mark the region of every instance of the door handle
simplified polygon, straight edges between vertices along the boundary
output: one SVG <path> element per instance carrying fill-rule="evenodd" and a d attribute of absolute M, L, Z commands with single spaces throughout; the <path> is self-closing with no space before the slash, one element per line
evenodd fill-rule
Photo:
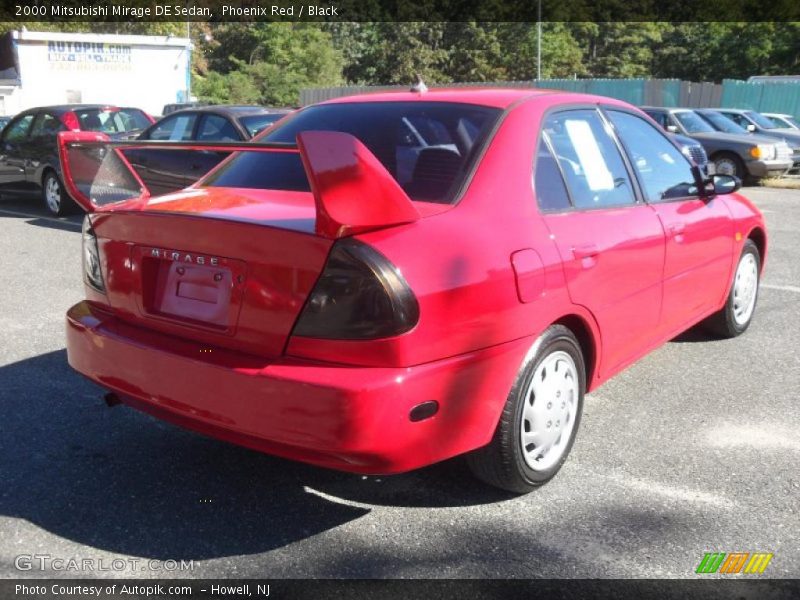
<path fill-rule="evenodd" d="M 671 236 L 675 241 L 677 243 L 681 243 L 684 241 L 685 223 L 674 223 L 668 226 L 668 230 Z"/>
<path fill-rule="evenodd" d="M 583 245 L 583 246 L 572 247 L 572 252 L 575 258 L 578 259 L 596 258 L 598 256 L 599 252 L 598 248 L 593 245 Z"/>
<path fill-rule="evenodd" d="M 668 227 L 669 231 L 675 236 L 677 236 L 684 233 L 685 229 L 685 223 L 675 223 Z"/>

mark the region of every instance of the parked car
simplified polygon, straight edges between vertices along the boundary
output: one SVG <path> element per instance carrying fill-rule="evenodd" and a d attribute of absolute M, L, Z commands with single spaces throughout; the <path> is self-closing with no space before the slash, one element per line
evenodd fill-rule
<path fill-rule="evenodd" d="M 639 109 L 610 98 L 549 91 L 464 89 L 359 95 L 308 107 L 273 127 L 186 191 L 151 199 L 114 154 L 76 134 L 62 134 L 63 153 L 75 194 L 89 211 L 83 227 L 85 298 L 67 313 L 67 356 L 72 367 L 109 390 L 108 404 L 122 402 L 185 427 L 272 454 L 358 473 L 400 473 L 465 453 L 475 474 L 490 484 L 521 494 L 552 479 L 568 456 L 581 420 L 584 394 L 685 329 L 703 321 L 724 337 L 743 334 L 753 317 L 768 239 L 763 219 L 755 205 L 736 193 L 739 181 L 724 175 L 708 179 Z M 400 186 L 397 160 L 403 121 L 422 122 L 432 134 L 414 160 L 411 179 Z"/>
<path fill-rule="evenodd" d="M 777 140 L 773 138 L 756 134 L 744 128 L 731 119 L 715 109 L 696 109 L 695 112 L 699 115 L 715 129 L 719 131 L 748 137 L 752 141 L 756 141 L 762 144 L 776 144 L 776 159 L 785 162 L 792 162 L 792 148 L 783 140 Z"/>
<path fill-rule="evenodd" d="M 193 102 L 172 103 L 164 105 L 162 112 L 162 117 L 166 116 L 176 111 L 191 108 L 195 108 L 208 105 L 206 102 L 193 101 Z"/>
<path fill-rule="evenodd" d="M 792 170 L 800 169 L 800 131 L 791 130 L 775 126 L 772 121 L 755 111 L 738 109 L 721 108 L 716 110 L 729 118 L 741 126 L 754 133 L 771 138 L 785 141 L 790 147 L 792 151 Z"/>
<path fill-rule="evenodd" d="M 703 145 L 710 160 L 714 165 L 714 173 L 732 175 L 741 179 L 750 178 L 761 178 L 766 176 L 783 174 L 793 165 L 790 157 L 781 155 L 783 146 L 776 143 L 774 139 L 769 139 L 743 134 L 726 133 L 715 129 L 694 110 L 681 108 L 643 107 L 644 111 L 667 131 L 688 136 L 698 141 Z"/>
<path fill-rule="evenodd" d="M 48 211 L 53 215 L 61 216 L 77 209 L 76 205 L 64 190 L 60 163 L 58 157 L 56 135 L 63 131 L 83 131 L 100 132 L 112 139 L 125 139 L 138 133 L 154 121 L 147 113 L 137 108 L 100 105 L 61 105 L 33 108 L 20 113 L 0 132 L 0 192 L 7 194 L 35 195 L 41 197 Z"/>
<path fill-rule="evenodd" d="M 705 176 L 710 174 L 708 155 L 702 145 L 697 141 L 689 137 L 678 134 L 671 134 L 672 139 L 679 145 L 683 153 L 699 167 Z"/>
<path fill-rule="evenodd" d="M 216 105 L 176 111 L 163 118 L 141 133 L 138 139 L 161 141 L 238 142 L 246 141 L 290 112 L 288 109 L 247 106 L 220 106 Z M 192 184 L 228 156 L 229 152 L 213 152 L 202 150 L 187 152 L 183 150 L 149 148 L 127 151 L 126 156 L 154 196 L 182 189 Z"/>
<path fill-rule="evenodd" d="M 785 129 L 800 130 L 800 123 L 793 115 L 780 113 L 760 113 L 765 117 L 771 121 L 778 129 Z"/>

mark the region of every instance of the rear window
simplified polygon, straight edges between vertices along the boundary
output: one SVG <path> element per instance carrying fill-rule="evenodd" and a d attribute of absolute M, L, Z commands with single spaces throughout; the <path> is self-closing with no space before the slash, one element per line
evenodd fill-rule
<path fill-rule="evenodd" d="M 253 115 L 240 118 L 241 123 L 249 133 L 251 137 L 259 133 L 267 127 L 284 116 L 284 114 L 278 113 L 269 113 L 271 114 Z"/>
<path fill-rule="evenodd" d="M 312 130 L 337 131 L 351 134 L 367 146 L 412 199 L 441 203 L 452 203 L 474 161 L 501 113 L 500 109 L 466 104 L 431 102 L 370 102 L 320 105 L 300 111 L 284 123 L 267 132 L 255 141 L 295 144 L 297 133 Z M 274 152 L 242 152 L 223 165 L 201 183 L 206 186 L 293 190 L 308 190 L 309 186 L 298 154 Z"/>
<path fill-rule="evenodd" d="M 109 134 L 122 133 L 144 129 L 151 124 L 143 112 L 138 109 L 120 109 L 116 110 L 98 109 L 75 110 L 82 131 L 95 131 Z"/>

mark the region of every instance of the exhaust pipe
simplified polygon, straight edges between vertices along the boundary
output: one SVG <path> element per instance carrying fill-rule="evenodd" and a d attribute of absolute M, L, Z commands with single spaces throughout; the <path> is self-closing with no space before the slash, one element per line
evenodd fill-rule
<path fill-rule="evenodd" d="M 110 408 L 122 403 L 119 397 L 116 393 L 110 392 L 104 395 L 104 400 L 107 406 Z"/>

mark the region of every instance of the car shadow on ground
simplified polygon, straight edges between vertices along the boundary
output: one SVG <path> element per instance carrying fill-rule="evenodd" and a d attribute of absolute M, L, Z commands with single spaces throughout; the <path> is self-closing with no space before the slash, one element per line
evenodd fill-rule
<path fill-rule="evenodd" d="M 388 477 L 365 477 L 317 468 L 260 454 L 176 428 L 125 407 L 107 408 L 102 400 L 102 390 L 70 369 L 63 349 L 0 367 L 0 421 L 4 429 L 0 441 L 0 514 L 29 521 L 51 533 L 108 552 L 160 559 L 204 559 L 258 553 L 278 548 L 360 518 L 371 510 L 370 505 L 405 506 L 459 506 L 494 502 L 513 497 L 472 480 L 460 459 L 404 475 Z"/>
<path fill-rule="evenodd" d="M 726 339 L 711 331 L 702 323 L 700 323 L 681 333 L 669 341 L 673 343 L 693 343 L 716 342 L 723 341 Z"/>
<path fill-rule="evenodd" d="M 57 229 L 69 231 L 80 231 L 83 216 L 82 212 L 62 217 L 56 217 L 50 214 L 38 199 L 31 199 L 15 196 L 1 195 L 0 200 L 0 219 L 20 219 L 31 225 L 53 229 Z"/>

